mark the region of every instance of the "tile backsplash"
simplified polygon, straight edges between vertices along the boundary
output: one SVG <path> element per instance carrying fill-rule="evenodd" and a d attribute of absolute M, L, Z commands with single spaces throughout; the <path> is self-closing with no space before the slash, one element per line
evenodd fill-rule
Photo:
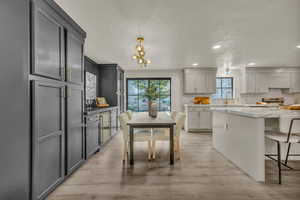
<path fill-rule="evenodd" d="M 241 94 L 240 97 L 240 101 L 241 103 L 250 104 L 256 103 L 257 101 L 261 101 L 263 97 L 270 98 L 283 97 L 284 99 L 284 104 L 287 105 L 293 104 L 297 103 L 298 99 L 298 96 L 294 94 L 290 94 L 289 95 L 288 90 L 282 89 L 270 89 L 268 93 L 264 94 Z"/>

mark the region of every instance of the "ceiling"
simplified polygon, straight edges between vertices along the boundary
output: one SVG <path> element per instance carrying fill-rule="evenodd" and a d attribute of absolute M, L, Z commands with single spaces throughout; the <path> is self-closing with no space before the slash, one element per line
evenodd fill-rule
<path fill-rule="evenodd" d="M 100 63 L 118 63 L 123 69 L 138 69 L 139 67 L 131 57 L 135 52 L 136 38 L 139 34 L 145 37 L 144 45 L 146 50 L 146 57 L 152 61 L 148 69 L 175 69 L 192 66 L 193 63 L 198 63 L 198 67 L 241 67 L 253 62 L 258 66 L 300 66 L 300 49 L 295 47 L 300 44 L 300 0 L 178 0 L 55 0 L 87 33 L 85 52 L 87 56 Z M 218 43 L 222 47 L 216 50 L 211 48 Z"/>

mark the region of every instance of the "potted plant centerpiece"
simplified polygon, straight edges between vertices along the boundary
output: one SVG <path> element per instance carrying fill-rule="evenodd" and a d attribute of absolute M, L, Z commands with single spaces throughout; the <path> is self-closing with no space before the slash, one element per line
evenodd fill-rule
<path fill-rule="evenodd" d="M 159 88 L 158 86 L 154 84 L 150 84 L 149 87 L 145 88 L 145 92 L 143 96 L 148 99 L 148 112 L 150 117 L 155 118 L 157 117 L 157 105 L 155 101 L 159 98 Z"/>

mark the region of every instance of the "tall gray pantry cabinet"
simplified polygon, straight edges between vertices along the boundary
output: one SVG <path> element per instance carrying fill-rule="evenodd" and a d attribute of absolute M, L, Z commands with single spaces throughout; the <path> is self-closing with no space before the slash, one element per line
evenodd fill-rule
<path fill-rule="evenodd" d="M 84 89 L 83 85 L 83 47 L 86 34 L 53 0 L 31 0 L 31 58 L 30 77 L 31 93 L 32 145 L 32 200 L 43 199 L 70 174 L 80 166 L 84 160 L 84 143 L 83 100 L 83 93 Z"/>
<path fill-rule="evenodd" d="M 29 99 L 29 83 L 28 78 L 30 58 L 29 45 L 29 18 L 30 7 L 29 0 L 1 0 L 0 3 L 0 67 L 0 87 L 1 93 L 0 108 L 1 112 L 0 119 L 1 130 L 0 137 L 0 200 L 29 200 L 30 196 L 30 129 L 29 125 L 30 120 Z"/>
<path fill-rule="evenodd" d="M 0 156 L 1 160 L 0 167 L 0 200 L 34 200 L 45 199 L 48 194 L 84 162 L 85 148 L 85 139 L 83 115 L 83 94 L 84 90 L 83 75 L 83 50 L 86 33 L 52 0 L 2 0 L 0 4 L 0 22 L 1 26 L 0 33 L 0 77 L 1 99 L 0 107 L 2 114 L 0 118 L 1 127 Z"/>

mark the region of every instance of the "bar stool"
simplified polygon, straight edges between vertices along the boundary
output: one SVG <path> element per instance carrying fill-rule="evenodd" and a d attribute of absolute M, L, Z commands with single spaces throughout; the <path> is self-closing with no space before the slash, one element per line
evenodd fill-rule
<path fill-rule="evenodd" d="M 266 138 L 276 142 L 277 144 L 277 154 L 265 154 L 265 156 L 277 162 L 279 172 L 279 184 L 281 184 L 282 180 L 281 165 L 285 166 L 287 168 L 292 170 L 293 168 L 287 165 L 289 156 L 300 156 L 300 154 L 290 154 L 290 149 L 292 144 L 300 143 L 300 135 L 296 133 L 296 132 L 300 133 L 300 123 L 295 123 L 295 121 L 300 121 L 300 118 L 291 118 L 286 116 L 282 116 L 281 118 L 280 116 L 280 131 L 266 131 L 266 135 L 265 136 Z M 288 145 L 288 147 L 286 155 L 285 160 L 283 163 L 281 160 L 281 143 L 289 144 Z M 278 157 L 277 158 L 277 159 L 273 157 L 274 156 Z M 291 121 L 290 122 L 289 124 L 287 120 Z M 288 124 L 288 129 L 287 127 Z"/>

